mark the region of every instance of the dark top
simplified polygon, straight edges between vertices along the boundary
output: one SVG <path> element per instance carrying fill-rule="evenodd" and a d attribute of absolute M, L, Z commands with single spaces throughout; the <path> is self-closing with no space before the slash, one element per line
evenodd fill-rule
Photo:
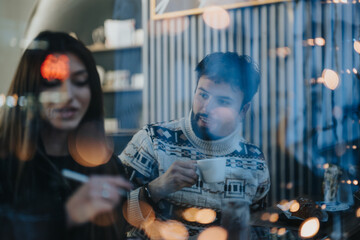
<path fill-rule="evenodd" d="M 81 184 L 64 178 L 61 174 L 61 170 L 65 168 L 87 175 L 91 175 L 95 174 L 100 175 L 104 174 L 109 175 L 123 175 L 124 172 L 123 167 L 117 157 L 113 156 L 106 164 L 92 168 L 81 166 L 69 156 L 59 157 L 47 156 L 44 151 L 39 150 L 35 155 L 33 159 L 29 161 L 20 163 L 19 161 L 11 157 L 4 159 L 0 159 L 0 240 L 21 239 L 21 240 L 62 239 L 124 239 L 125 225 L 120 205 L 115 211 L 113 215 L 105 217 L 102 222 L 108 222 L 106 218 L 115 218 L 115 220 L 105 226 L 101 222 L 93 223 L 89 223 L 74 227 L 69 230 L 66 229 L 66 222 L 65 203 Z"/>

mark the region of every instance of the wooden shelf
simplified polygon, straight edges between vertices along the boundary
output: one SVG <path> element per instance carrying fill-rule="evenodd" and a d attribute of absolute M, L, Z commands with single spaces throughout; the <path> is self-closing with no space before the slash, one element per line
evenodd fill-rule
<path fill-rule="evenodd" d="M 122 50 L 131 49 L 140 48 L 143 46 L 140 44 L 126 46 L 116 47 L 107 48 L 104 44 L 94 44 L 92 45 L 88 45 L 87 48 L 92 52 L 102 52 L 111 51 Z"/>
<path fill-rule="evenodd" d="M 144 89 L 142 88 L 133 88 L 129 87 L 131 88 L 102 88 L 103 93 L 121 92 L 130 92 L 141 91 Z"/>

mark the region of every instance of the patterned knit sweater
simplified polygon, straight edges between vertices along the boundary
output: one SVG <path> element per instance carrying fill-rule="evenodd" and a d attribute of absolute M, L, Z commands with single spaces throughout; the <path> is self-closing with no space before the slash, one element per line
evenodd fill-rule
<path fill-rule="evenodd" d="M 187 161 L 190 160 L 198 160 L 217 157 L 226 157 L 226 178 L 225 182 L 219 183 L 205 183 L 200 180 L 197 184 L 168 195 L 167 200 L 177 207 L 187 207 L 210 208 L 220 213 L 222 202 L 230 200 L 244 202 L 251 204 L 265 197 L 270 187 L 269 171 L 263 154 L 258 147 L 245 141 L 240 135 L 239 128 L 230 135 L 221 139 L 213 141 L 206 141 L 199 138 L 195 135 L 191 125 L 191 116 L 188 117 L 173 121 L 147 125 L 135 135 L 120 156 L 122 163 L 129 168 L 136 171 L 135 178 L 138 184 L 142 185 L 155 179 L 160 175 L 164 174 L 174 161 L 179 160 Z M 139 206 L 139 196 L 140 188 L 131 192 L 129 202 L 129 209 L 132 220 L 139 220 L 143 219 Z"/>

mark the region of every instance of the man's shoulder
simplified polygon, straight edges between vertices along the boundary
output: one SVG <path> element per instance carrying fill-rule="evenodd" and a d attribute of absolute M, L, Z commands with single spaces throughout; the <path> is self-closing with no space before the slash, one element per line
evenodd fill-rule
<path fill-rule="evenodd" d="M 260 160 L 265 160 L 264 154 L 263 153 L 260 147 L 253 143 L 249 142 L 242 138 L 241 138 L 238 144 L 239 144 L 239 150 L 241 153 L 241 155 L 246 155 L 243 157 L 250 158 L 254 158 Z"/>
<path fill-rule="evenodd" d="M 177 132 L 182 130 L 181 125 L 183 118 L 178 119 L 160 122 L 151 123 L 144 126 L 144 129 L 152 135 L 154 136 L 166 134 L 165 132 Z"/>

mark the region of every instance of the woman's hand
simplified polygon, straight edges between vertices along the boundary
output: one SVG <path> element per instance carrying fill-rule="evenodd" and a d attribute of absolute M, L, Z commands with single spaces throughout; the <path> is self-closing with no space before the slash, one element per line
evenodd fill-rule
<path fill-rule="evenodd" d="M 196 161 L 181 161 L 177 160 L 179 161 L 175 161 L 165 173 L 149 183 L 149 189 L 151 193 L 152 199 L 155 203 L 169 194 L 180 190 L 185 187 L 190 187 L 197 183 L 198 177 L 196 171 L 197 167 L 196 166 Z"/>
<path fill-rule="evenodd" d="M 83 184 L 68 200 L 66 204 L 66 210 L 68 218 L 67 222 L 69 227 L 77 224 L 81 224 L 93 219 L 99 214 L 109 212 L 118 204 L 122 197 L 119 194 L 119 189 L 124 189 L 128 191 L 132 188 L 131 184 L 126 180 L 121 177 L 105 176 L 92 176 L 87 183 Z"/>

